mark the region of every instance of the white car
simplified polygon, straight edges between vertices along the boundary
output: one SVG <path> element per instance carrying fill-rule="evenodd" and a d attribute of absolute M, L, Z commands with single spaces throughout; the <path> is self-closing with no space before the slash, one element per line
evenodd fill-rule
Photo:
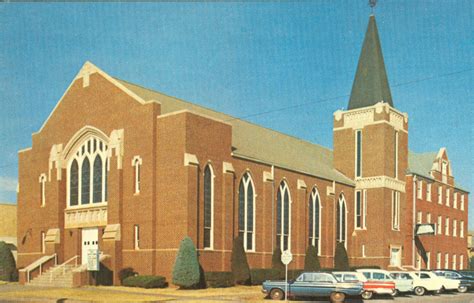
<path fill-rule="evenodd" d="M 414 293 L 419 296 L 425 295 L 426 291 L 440 293 L 443 288 L 443 281 L 437 276 L 431 272 L 407 272 L 413 279 L 413 283 Z"/>
<path fill-rule="evenodd" d="M 418 272 L 414 272 L 419 278 L 426 277 L 426 275 L 430 276 L 430 278 L 434 279 L 438 278 L 442 286 L 440 291 L 447 290 L 457 290 L 459 286 L 460 282 L 459 280 L 454 280 L 448 279 L 444 277 L 438 276 L 434 273 L 430 271 L 422 271 Z"/>
<path fill-rule="evenodd" d="M 362 294 L 362 298 L 366 300 L 370 299 L 374 294 L 389 295 L 395 296 L 397 293 L 395 280 L 391 277 L 389 272 L 385 270 L 375 269 L 357 269 L 356 272 L 363 274 L 368 281 L 364 281 L 364 291 Z"/>

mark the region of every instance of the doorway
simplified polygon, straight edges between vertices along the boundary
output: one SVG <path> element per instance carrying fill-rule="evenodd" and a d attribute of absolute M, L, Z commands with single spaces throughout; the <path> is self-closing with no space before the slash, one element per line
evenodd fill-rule
<path fill-rule="evenodd" d="M 88 253 L 89 249 L 98 249 L 98 228 L 88 228 L 86 229 L 82 229 L 82 249 L 81 264 L 87 264 Z"/>

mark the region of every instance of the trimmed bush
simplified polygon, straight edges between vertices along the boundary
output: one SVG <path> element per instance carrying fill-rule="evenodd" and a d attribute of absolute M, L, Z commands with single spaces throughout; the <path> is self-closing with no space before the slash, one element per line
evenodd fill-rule
<path fill-rule="evenodd" d="M 294 280 L 306 270 L 298 269 L 291 269 L 293 270 L 288 270 L 288 280 Z"/>
<path fill-rule="evenodd" d="M 165 279 L 165 277 L 159 276 L 152 276 L 145 275 L 141 276 L 130 276 L 124 279 L 122 283 L 125 286 L 133 287 L 150 288 L 163 288 L 168 286 L 168 284 Z"/>
<path fill-rule="evenodd" d="M 119 271 L 119 278 L 121 282 L 122 285 L 123 283 L 123 281 L 127 278 L 129 277 L 138 275 L 139 274 L 132 269 L 134 268 L 128 267 L 127 268 L 123 268 L 123 269 Z"/>
<path fill-rule="evenodd" d="M 250 269 L 251 280 L 251 284 L 254 285 L 261 285 L 264 281 L 269 280 L 274 280 L 278 279 L 278 272 L 274 269 Z"/>
<path fill-rule="evenodd" d="M 222 288 L 234 286 L 234 277 L 232 272 L 206 272 L 205 275 L 206 286 L 208 287 L 217 288 Z"/>
<path fill-rule="evenodd" d="M 336 271 L 346 271 L 350 270 L 349 262 L 347 252 L 343 243 L 339 242 L 338 242 L 336 246 L 334 262 L 334 266 Z"/>
<path fill-rule="evenodd" d="M 307 271 L 319 271 L 321 268 L 319 260 L 317 253 L 317 248 L 314 246 L 310 245 L 307 249 L 305 257 L 304 270 Z"/>
<path fill-rule="evenodd" d="M 376 265 L 369 265 L 365 266 L 358 266 L 350 267 L 350 270 L 353 271 L 357 270 L 358 269 L 381 269 L 381 267 Z"/>
<path fill-rule="evenodd" d="M 8 245 L 4 241 L 0 241 L 0 280 L 7 281 L 12 281 L 15 279 L 15 275 L 17 275 L 16 270 L 16 264 L 12 253 Z"/>
<path fill-rule="evenodd" d="M 244 250 L 243 243 L 243 239 L 241 234 L 233 240 L 233 246 L 231 258 L 231 267 L 235 283 L 235 284 L 240 285 L 249 285 L 251 280 L 249 267 L 246 254 Z"/>
<path fill-rule="evenodd" d="M 469 266 L 470 270 L 474 270 L 474 257 L 470 257 L 469 262 Z"/>
<path fill-rule="evenodd" d="M 194 288 L 199 286 L 200 280 L 200 270 L 197 253 L 196 249 L 190 237 L 186 237 L 181 241 L 179 250 L 176 259 L 172 274 L 173 278 L 172 283 L 184 289 L 189 288 Z"/>
<path fill-rule="evenodd" d="M 285 266 L 281 261 L 281 252 L 280 248 L 277 247 L 273 252 L 272 259 L 272 269 L 275 270 L 276 277 L 274 278 L 277 279 L 284 279 L 285 275 Z"/>

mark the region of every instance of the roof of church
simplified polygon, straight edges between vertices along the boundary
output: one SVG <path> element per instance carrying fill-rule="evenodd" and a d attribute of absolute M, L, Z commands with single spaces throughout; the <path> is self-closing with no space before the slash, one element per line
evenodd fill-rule
<path fill-rule="evenodd" d="M 434 164 L 432 163 L 436 160 L 438 153 L 436 152 L 416 153 L 409 150 L 408 157 L 408 169 L 407 174 L 413 174 L 429 179 L 434 180 L 430 173 Z M 455 181 L 455 187 L 460 190 L 469 192 L 461 186 Z"/>
<path fill-rule="evenodd" d="M 342 174 L 333 167 L 333 155 L 332 150 L 322 146 L 299 139 L 222 113 L 188 102 L 118 79 L 117 80 L 123 85 L 145 100 L 158 100 L 161 104 L 161 114 L 165 114 L 182 110 L 187 110 L 223 121 L 232 125 L 232 146 L 234 155 L 250 159 L 250 160 L 259 161 L 282 168 L 299 172 L 349 185 L 355 185 L 354 181 Z"/>
<path fill-rule="evenodd" d="M 362 48 L 352 89 L 348 106 L 348 110 L 370 106 L 374 105 L 381 101 L 388 103 L 394 108 L 383 58 L 381 46 L 376 23 L 375 17 L 371 14 L 369 21 Z"/>

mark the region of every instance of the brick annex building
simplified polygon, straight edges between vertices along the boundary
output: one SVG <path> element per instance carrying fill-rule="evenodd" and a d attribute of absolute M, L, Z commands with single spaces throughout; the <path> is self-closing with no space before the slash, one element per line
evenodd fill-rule
<path fill-rule="evenodd" d="M 270 268 L 273 248 L 290 249 L 294 256 L 290 268 L 303 269 L 306 247 L 316 245 L 322 267 L 332 267 L 336 242 L 344 242 L 352 265 L 376 265 L 386 268 L 466 268 L 467 261 L 468 192 L 456 185 L 447 152 L 443 147 L 435 153 L 415 154 L 408 150 L 408 115 L 397 110 L 391 96 L 376 25 L 375 18 L 371 15 L 364 41 L 347 110 L 334 112 L 334 150 L 310 143 L 113 77 L 88 62 L 84 65 L 39 131 L 32 135 L 32 147 L 19 151 L 18 234 L 18 263 L 21 281 L 26 282 L 54 264 L 76 265 L 73 284 L 85 283 L 87 254 L 89 248 L 98 248 L 102 253 L 101 260 L 114 274 L 114 283 L 118 283 L 118 273 L 122 268 L 131 267 L 141 274 L 165 275 L 169 281 L 180 241 L 190 235 L 198 249 L 200 262 L 205 271 L 229 271 L 233 238 L 240 234 L 244 236 L 244 245 L 251 268 Z M 436 235 L 414 235 L 418 223 L 434 223 Z"/>

